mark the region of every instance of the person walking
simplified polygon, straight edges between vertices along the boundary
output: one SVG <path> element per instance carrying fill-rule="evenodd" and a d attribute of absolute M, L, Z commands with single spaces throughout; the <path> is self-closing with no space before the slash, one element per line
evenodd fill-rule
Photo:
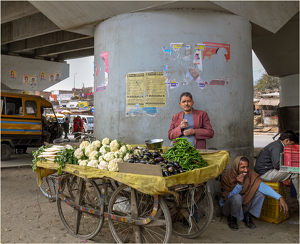
<path fill-rule="evenodd" d="M 73 124 L 73 128 L 74 136 L 76 139 L 76 141 L 80 141 L 78 140 L 81 139 L 80 133 L 79 135 L 78 132 L 82 132 L 83 126 L 83 121 L 80 116 L 77 116 L 74 121 Z"/>
<path fill-rule="evenodd" d="M 63 122 L 63 126 L 65 134 L 65 135 L 64 139 L 68 139 L 68 135 L 67 137 L 69 130 L 69 121 L 68 117 L 66 117 L 64 123 Z"/>

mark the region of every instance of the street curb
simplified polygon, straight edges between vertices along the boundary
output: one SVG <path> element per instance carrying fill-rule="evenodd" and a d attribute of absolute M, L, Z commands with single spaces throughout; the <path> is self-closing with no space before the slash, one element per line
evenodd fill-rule
<path fill-rule="evenodd" d="M 24 168 L 22 167 L 26 168 L 24 167 L 30 167 L 30 168 L 33 166 L 29 165 L 18 165 L 6 166 L 2 166 L 1 164 L 1 171 L 2 169 L 17 168 L 22 168 L 20 167 Z"/>

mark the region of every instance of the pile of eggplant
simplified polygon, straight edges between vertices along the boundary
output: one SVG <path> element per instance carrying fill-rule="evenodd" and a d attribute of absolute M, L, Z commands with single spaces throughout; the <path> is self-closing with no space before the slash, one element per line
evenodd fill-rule
<path fill-rule="evenodd" d="M 164 178 L 165 177 L 178 174 L 184 172 L 182 168 L 179 163 L 180 162 L 174 161 L 169 161 L 164 159 L 159 152 L 151 152 L 145 149 L 135 149 L 134 152 L 131 157 L 127 162 L 130 163 L 135 163 L 153 165 L 160 165 L 162 169 L 163 173 Z"/>

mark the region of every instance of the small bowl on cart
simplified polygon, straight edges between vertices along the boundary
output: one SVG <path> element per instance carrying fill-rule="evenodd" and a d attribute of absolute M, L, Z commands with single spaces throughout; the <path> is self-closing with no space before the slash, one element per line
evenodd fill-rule
<path fill-rule="evenodd" d="M 161 151 L 162 149 L 163 141 L 165 140 L 161 139 L 153 139 L 145 141 L 145 143 L 147 147 L 148 150 L 157 150 Z"/>

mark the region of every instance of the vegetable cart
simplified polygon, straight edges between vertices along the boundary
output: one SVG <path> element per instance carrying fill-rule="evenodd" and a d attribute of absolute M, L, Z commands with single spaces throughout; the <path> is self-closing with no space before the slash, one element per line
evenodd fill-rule
<path fill-rule="evenodd" d="M 167 177 L 145 175 L 106 171 L 91 167 L 66 164 L 63 170 L 64 174 L 59 177 L 59 189 L 57 197 L 57 206 L 60 219 L 69 233 L 77 238 L 90 239 L 96 236 L 101 229 L 104 219 L 108 219 L 110 231 L 117 243 L 130 242 L 153 242 L 168 243 L 172 233 L 186 238 L 193 238 L 203 233 L 211 221 L 213 213 L 213 203 L 207 182 L 218 177 L 226 168 L 230 162 L 229 154 L 225 151 L 216 151 L 200 150 L 202 156 L 208 163 L 207 167 Z M 57 164 L 47 161 L 37 163 L 36 175 L 39 183 L 42 182 L 42 178 L 54 172 L 57 168 Z M 113 181 L 119 185 L 112 184 Z"/>

